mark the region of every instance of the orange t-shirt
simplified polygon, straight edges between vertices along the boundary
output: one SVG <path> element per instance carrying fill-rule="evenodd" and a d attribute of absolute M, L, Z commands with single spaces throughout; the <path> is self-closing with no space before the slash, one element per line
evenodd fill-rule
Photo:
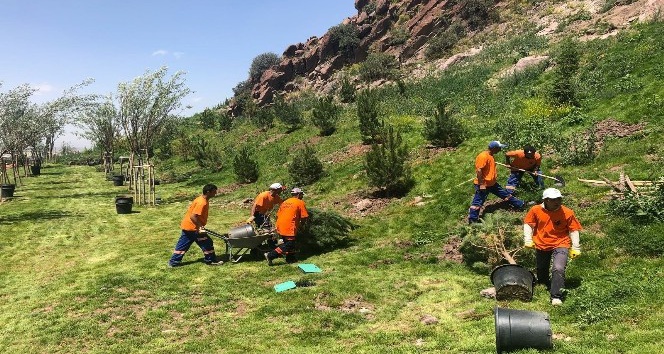
<path fill-rule="evenodd" d="M 535 151 L 534 158 L 530 159 L 525 156 L 524 150 L 513 150 L 515 151 L 510 151 L 505 154 L 508 157 L 512 158 L 511 162 L 511 166 L 529 171 L 532 171 L 541 166 L 541 155 Z"/>
<path fill-rule="evenodd" d="M 203 225 L 206 225 L 208 217 L 209 201 L 205 197 L 201 195 L 194 200 L 189 207 L 180 225 L 182 230 L 189 231 L 196 231 L 197 229 L 196 225 L 191 221 L 190 217 L 194 214 L 198 216 Z"/>
<path fill-rule="evenodd" d="M 277 195 L 273 197 L 270 191 L 266 191 L 261 193 L 256 197 L 254 202 L 256 206 L 255 210 L 261 214 L 265 214 L 271 210 L 276 204 L 280 204 L 284 201 Z"/>
<path fill-rule="evenodd" d="M 534 228 L 533 237 L 534 243 L 537 249 L 547 251 L 560 247 L 571 248 L 570 232 L 582 230 L 582 228 L 573 211 L 565 206 L 561 206 L 557 211 L 547 211 L 542 204 L 531 207 L 525 218 L 524 223 L 529 225 Z"/>
<path fill-rule="evenodd" d="M 301 220 L 308 217 L 309 215 L 305 207 L 305 204 L 302 200 L 295 197 L 291 197 L 284 201 L 281 205 L 277 213 L 276 229 L 278 234 L 282 236 L 295 236 Z"/>
<path fill-rule="evenodd" d="M 487 187 L 493 186 L 496 182 L 497 176 L 495 161 L 494 157 L 486 150 L 477 155 L 475 162 L 475 166 L 476 170 L 481 168 L 484 182 Z M 475 184 L 479 184 L 478 179 L 475 177 L 474 182 Z"/>

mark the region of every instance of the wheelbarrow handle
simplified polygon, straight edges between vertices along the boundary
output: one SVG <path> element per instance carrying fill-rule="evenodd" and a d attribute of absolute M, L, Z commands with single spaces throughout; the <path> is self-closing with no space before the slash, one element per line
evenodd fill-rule
<path fill-rule="evenodd" d="M 208 229 L 206 229 L 206 232 L 211 235 L 219 238 L 226 239 L 228 235 L 229 234 L 222 234 L 212 230 Z"/>

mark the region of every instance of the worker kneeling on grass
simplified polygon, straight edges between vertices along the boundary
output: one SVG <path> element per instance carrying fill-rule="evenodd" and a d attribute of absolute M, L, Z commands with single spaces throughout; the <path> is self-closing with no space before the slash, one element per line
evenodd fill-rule
<path fill-rule="evenodd" d="M 292 263 L 296 261 L 294 254 L 295 252 L 295 240 L 298 230 L 302 224 L 309 216 L 303 200 L 302 200 L 304 193 L 301 188 L 293 188 L 291 192 L 292 196 L 284 201 L 281 205 L 277 213 L 276 229 L 277 233 L 283 242 L 273 250 L 264 254 L 269 266 L 273 265 L 272 261 L 280 256 L 284 256 L 287 263 Z"/>
<path fill-rule="evenodd" d="M 475 193 L 469 209 L 468 223 L 476 223 L 480 222 L 479 218 L 480 210 L 490 192 L 508 202 L 513 207 L 520 210 L 524 207 L 524 202 L 511 194 L 497 183 L 497 173 L 494 155 L 508 146 L 497 141 L 491 141 L 488 146 L 488 149 L 481 152 L 476 158 L 475 163 L 476 177 L 474 181 Z"/>
<path fill-rule="evenodd" d="M 573 211 L 562 205 L 562 196 L 559 190 L 554 188 L 549 188 L 543 191 L 543 203 L 532 207 L 527 214 L 524 221 L 524 246 L 530 248 L 535 248 L 536 253 L 537 282 L 546 285 L 550 292 L 552 306 L 561 305 L 563 296 L 562 291 L 565 285 L 565 274 L 568 257 L 574 258 L 581 254 L 579 232 L 582 228 Z M 549 277 L 549 269 L 552 262 L 551 277 Z"/>
<path fill-rule="evenodd" d="M 181 223 L 181 235 L 175 246 L 173 253 L 168 263 L 169 267 L 175 267 L 180 265 L 185 254 L 194 242 L 200 247 L 204 255 L 204 262 L 209 265 L 220 265 L 224 262 L 218 259 L 217 261 L 212 239 L 207 234 L 204 227 L 207 223 L 209 206 L 209 200 L 217 195 L 217 187 L 212 184 L 208 184 L 203 187 L 202 194 L 193 201 L 189 207 Z"/>
<path fill-rule="evenodd" d="M 507 180 L 506 189 L 508 192 L 513 193 L 519 185 L 525 172 L 518 170 L 519 169 L 527 171 L 532 176 L 535 183 L 539 188 L 544 189 L 544 183 L 541 174 L 541 156 L 533 146 L 527 145 L 521 150 L 515 150 L 505 153 L 506 163 L 512 167 L 511 173 Z"/>

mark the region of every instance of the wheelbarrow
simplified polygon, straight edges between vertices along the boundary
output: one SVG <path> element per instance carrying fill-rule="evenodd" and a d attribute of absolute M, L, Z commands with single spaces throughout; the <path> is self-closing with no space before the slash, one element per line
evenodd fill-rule
<path fill-rule="evenodd" d="M 263 252 L 267 250 L 261 250 L 260 246 L 275 235 L 273 231 L 269 230 L 260 229 L 258 234 L 251 224 L 246 224 L 232 229 L 227 233 L 223 234 L 207 229 L 206 230 L 208 234 L 214 236 L 223 240 L 226 246 L 226 252 L 229 261 L 236 263 L 240 261 L 242 257 L 253 250 L 256 252 Z"/>

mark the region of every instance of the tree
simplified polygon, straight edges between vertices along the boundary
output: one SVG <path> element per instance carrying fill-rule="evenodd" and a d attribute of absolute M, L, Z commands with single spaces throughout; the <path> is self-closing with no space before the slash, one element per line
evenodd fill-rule
<path fill-rule="evenodd" d="M 119 84 L 117 96 L 118 100 L 119 119 L 130 146 L 131 152 L 139 155 L 144 150 L 151 150 L 153 146 L 153 139 L 167 121 L 178 118 L 172 113 L 182 106 L 182 99 L 192 91 L 185 86 L 184 77 L 185 73 L 180 71 L 175 73 L 171 78 L 167 79 L 167 67 L 164 66 L 154 72 L 146 71 L 144 75 L 136 78 L 132 81 Z"/>
<path fill-rule="evenodd" d="M 287 126 L 288 132 L 292 132 L 302 127 L 303 123 L 301 113 L 297 106 L 292 102 L 287 102 L 282 95 L 276 95 L 274 101 L 272 108 L 275 116 Z"/>
<path fill-rule="evenodd" d="M 257 162 L 253 159 L 251 155 L 251 151 L 249 147 L 245 146 L 235 155 L 233 163 L 234 171 L 236 178 L 239 183 L 252 183 L 257 181 L 259 176 L 259 171 Z"/>
<path fill-rule="evenodd" d="M 330 136 L 336 129 L 336 124 L 339 118 L 340 108 L 334 102 L 332 96 L 328 96 L 324 97 L 321 97 L 317 100 L 312 112 L 312 124 L 318 128 L 319 128 L 319 136 Z"/>
<path fill-rule="evenodd" d="M 459 121 L 452 117 L 450 113 L 446 109 L 446 103 L 440 101 L 437 106 L 437 111 L 434 117 L 425 119 L 423 134 L 425 138 L 431 142 L 431 144 L 437 147 L 454 147 L 460 144 L 464 139 L 464 129 L 462 125 Z"/>
<path fill-rule="evenodd" d="M 359 128 L 363 144 L 371 144 L 379 141 L 379 137 L 384 124 L 378 118 L 378 99 L 375 93 L 370 90 L 365 90 L 360 93 L 357 98 L 357 113 L 359 121 Z"/>
<path fill-rule="evenodd" d="M 320 179 L 324 174 L 324 170 L 323 165 L 317 157 L 314 149 L 311 146 L 307 145 L 302 150 L 297 151 L 291 163 L 289 164 L 288 169 L 290 176 L 297 185 L 308 185 L 313 183 Z"/>
<path fill-rule="evenodd" d="M 413 180 L 410 168 L 408 164 L 408 151 L 402 139 L 400 132 L 395 132 L 393 127 L 389 125 L 382 130 L 382 144 L 373 143 L 371 150 L 367 152 L 365 166 L 370 186 L 377 187 L 388 195 L 399 194 L 407 191 L 413 185 Z"/>
<path fill-rule="evenodd" d="M 330 43 L 337 48 L 339 53 L 348 59 L 354 56 L 355 49 L 359 46 L 360 40 L 360 33 L 358 28 L 352 24 L 349 23 L 345 24 L 340 24 L 331 28 L 328 32 L 330 37 Z"/>
<path fill-rule="evenodd" d="M 356 89 L 347 76 L 343 76 L 340 81 L 339 94 L 339 98 L 341 102 L 345 103 L 349 103 L 355 100 Z"/>
<path fill-rule="evenodd" d="M 279 64 L 280 60 L 279 56 L 277 54 L 270 52 L 266 52 L 255 57 L 252 61 L 249 72 L 249 79 L 251 83 L 258 83 L 263 73 L 268 69 L 275 65 Z"/>
<path fill-rule="evenodd" d="M 117 110 L 113 103 L 113 99 L 110 95 L 103 101 L 91 106 L 79 115 L 76 125 L 83 129 L 82 136 L 89 140 L 103 152 L 114 152 L 115 142 L 119 136 L 121 128 L 118 117 L 119 115 Z"/>
<path fill-rule="evenodd" d="M 579 67 L 580 55 L 576 41 L 569 39 L 565 39 L 562 43 L 558 54 L 555 60 L 556 64 L 553 75 L 553 85 L 552 94 L 554 99 L 558 102 L 564 104 L 577 105 L 577 88 L 575 82 L 575 78 Z"/>
<path fill-rule="evenodd" d="M 370 53 L 364 62 L 360 63 L 358 72 L 361 79 L 366 82 L 370 82 L 381 79 L 395 79 L 399 76 L 398 71 L 399 63 L 395 57 L 386 53 Z"/>

